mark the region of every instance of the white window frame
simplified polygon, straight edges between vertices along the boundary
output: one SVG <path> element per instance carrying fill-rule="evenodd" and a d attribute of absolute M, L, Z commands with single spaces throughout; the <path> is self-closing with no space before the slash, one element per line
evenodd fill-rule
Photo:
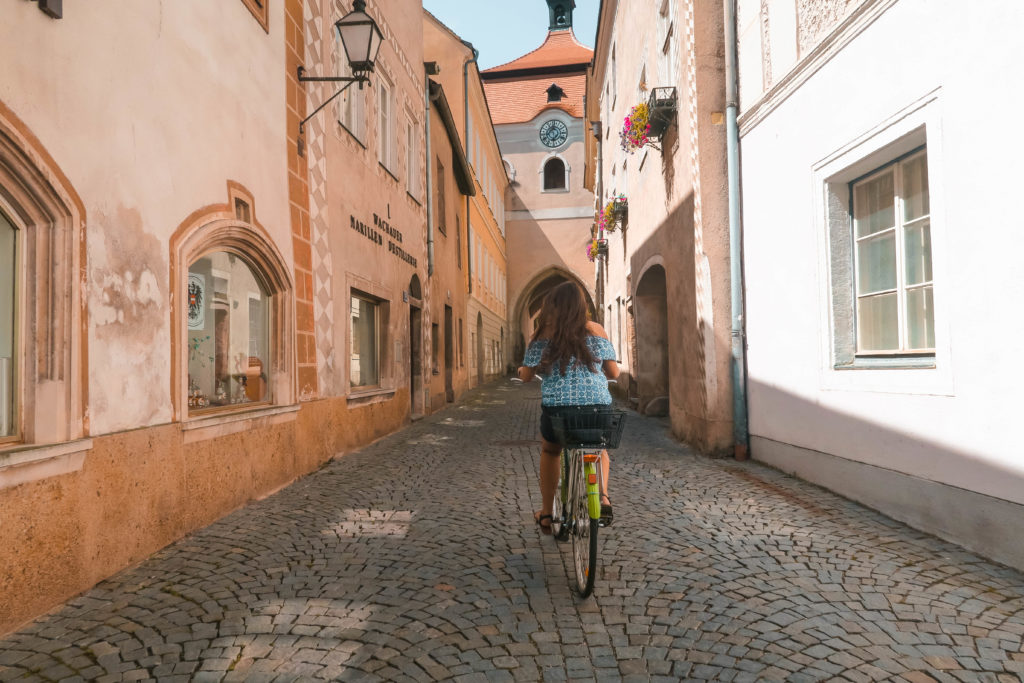
<path fill-rule="evenodd" d="M 395 115 L 394 106 L 395 100 L 393 86 L 388 78 L 381 71 L 378 78 L 377 96 L 378 162 L 395 176 Z"/>
<path fill-rule="evenodd" d="M 420 200 L 420 177 L 418 160 L 419 158 L 419 141 L 418 128 L 411 117 L 407 113 L 406 120 L 406 167 L 407 178 L 406 185 L 407 191 L 412 197 L 418 201 Z"/>
<path fill-rule="evenodd" d="M 21 295 L 23 288 L 24 271 L 21 260 L 23 230 L 10 218 L 8 213 L 0 205 L 0 220 L 8 224 L 12 231 L 13 244 L 12 267 L 12 317 L 11 322 L 12 330 L 10 363 L 6 377 L 8 384 L 5 388 L 0 382 L 0 446 L 7 443 L 18 443 L 21 439 L 21 403 L 20 370 L 23 359 L 22 354 L 21 331 L 23 327 L 21 323 Z"/>
<path fill-rule="evenodd" d="M 361 143 L 365 141 L 366 117 L 365 92 L 358 84 L 354 84 L 344 90 L 338 99 L 336 119 L 344 129 Z M 339 35 L 335 31 L 335 61 L 337 72 L 342 76 L 349 77 L 353 75 L 346 56 L 344 48 L 341 43 Z"/>
<path fill-rule="evenodd" d="M 353 385 L 352 380 L 351 361 L 353 354 L 354 335 L 352 331 L 351 316 L 351 309 L 349 314 L 349 337 L 348 352 L 349 366 L 346 371 L 349 376 L 348 389 L 350 393 L 355 393 L 377 389 L 384 385 L 383 366 L 381 352 L 383 347 L 382 332 L 382 322 L 383 302 L 377 298 L 352 288 L 350 292 L 349 306 L 351 308 L 352 300 L 356 299 L 373 305 L 374 317 L 373 323 L 374 329 L 374 338 L 375 342 L 373 352 L 374 367 L 378 383 L 370 385 L 365 384 Z"/>
<path fill-rule="evenodd" d="M 883 230 L 858 237 L 854 218 L 853 274 L 855 305 L 856 353 L 857 357 L 878 356 L 935 356 L 935 347 L 909 348 L 906 300 L 908 292 L 932 287 L 934 303 L 934 270 L 932 270 L 932 279 L 911 285 L 906 285 L 906 262 L 905 247 L 906 231 L 927 224 L 930 233 L 931 211 L 909 221 L 904 221 L 903 167 L 908 163 L 927 155 L 927 148 L 921 147 L 893 160 L 850 183 L 851 206 L 856 217 L 856 188 L 891 173 L 893 177 L 893 197 L 894 225 Z M 860 301 L 895 293 L 897 301 L 897 330 L 898 346 L 894 349 L 862 349 L 859 331 L 860 325 Z M 892 233 L 895 244 L 895 259 L 896 279 L 894 288 L 861 294 L 859 290 L 859 278 L 862 250 L 861 246 Z"/>
<path fill-rule="evenodd" d="M 560 153 L 550 153 L 542 159 L 538 172 L 540 189 L 541 193 L 568 193 L 570 190 L 570 179 L 571 171 L 569 163 Z M 548 163 L 555 158 L 559 159 L 563 163 L 564 171 L 564 186 L 559 188 L 546 188 L 545 183 L 545 169 Z"/>

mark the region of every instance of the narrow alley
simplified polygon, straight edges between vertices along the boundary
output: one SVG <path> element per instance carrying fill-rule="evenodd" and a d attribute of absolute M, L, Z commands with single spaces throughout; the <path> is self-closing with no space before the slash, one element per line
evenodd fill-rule
<path fill-rule="evenodd" d="M 613 456 L 611 492 L 617 521 L 601 533 L 601 572 L 594 597 L 581 602 L 573 596 L 563 563 L 571 560 L 569 549 L 540 534 L 530 516 L 540 505 L 537 486 L 539 387 L 495 382 L 473 390 L 454 405 L 327 465 L 276 494 L 235 511 L 0 640 L 0 680 L 89 680 L 274 681 L 318 679 L 373 681 L 632 680 L 1017 680 L 1024 669 L 1024 577 L 832 494 L 759 465 L 696 456 L 670 437 L 666 419 L 631 415 L 622 446 Z"/>

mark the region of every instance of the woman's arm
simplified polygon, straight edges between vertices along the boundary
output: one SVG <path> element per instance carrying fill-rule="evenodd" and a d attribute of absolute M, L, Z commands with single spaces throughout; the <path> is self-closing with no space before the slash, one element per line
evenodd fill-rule
<path fill-rule="evenodd" d="M 613 359 L 603 360 L 602 367 L 602 371 L 608 379 L 617 379 L 620 372 L 617 361 Z M 602 337 L 610 342 L 610 338 L 604 328 L 599 324 L 593 321 L 588 321 L 586 327 L 588 333 L 594 336 Z"/>
<path fill-rule="evenodd" d="M 517 372 L 519 379 L 525 382 L 529 382 L 533 380 L 536 374 L 535 368 L 527 366 L 520 366 Z"/>

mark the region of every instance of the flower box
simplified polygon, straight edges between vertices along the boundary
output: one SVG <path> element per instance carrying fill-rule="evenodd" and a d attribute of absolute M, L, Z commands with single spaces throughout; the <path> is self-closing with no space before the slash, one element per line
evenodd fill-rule
<path fill-rule="evenodd" d="M 647 104 L 648 125 L 647 136 L 650 141 L 660 141 L 670 125 L 675 119 L 678 107 L 676 87 L 657 87 L 652 89 Z"/>

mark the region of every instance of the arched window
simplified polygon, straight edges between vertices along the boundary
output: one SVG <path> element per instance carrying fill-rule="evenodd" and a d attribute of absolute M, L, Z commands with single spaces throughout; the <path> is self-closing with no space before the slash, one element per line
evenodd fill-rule
<path fill-rule="evenodd" d="M 553 157 L 545 163 L 543 171 L 543 188 L 545 191 L 550 190 L 566 189 L 566 171 L 564 162 L 559 157 Z"/>
<path fill-rule="evenodd" d="M 172 285 L 177 292 L 173 311 L 175 360 L 172 365 L 176 419 L 202 418 L 204 414 L 226 410 L 287 405 L 295 403 L 294 340 L 294 296 L 288 266 L 252 211 L 253 198 L 238 184 L 229 182 L 229 203 L 198 217 L 180 227 L 171 240 L 174 262 Z"/>

